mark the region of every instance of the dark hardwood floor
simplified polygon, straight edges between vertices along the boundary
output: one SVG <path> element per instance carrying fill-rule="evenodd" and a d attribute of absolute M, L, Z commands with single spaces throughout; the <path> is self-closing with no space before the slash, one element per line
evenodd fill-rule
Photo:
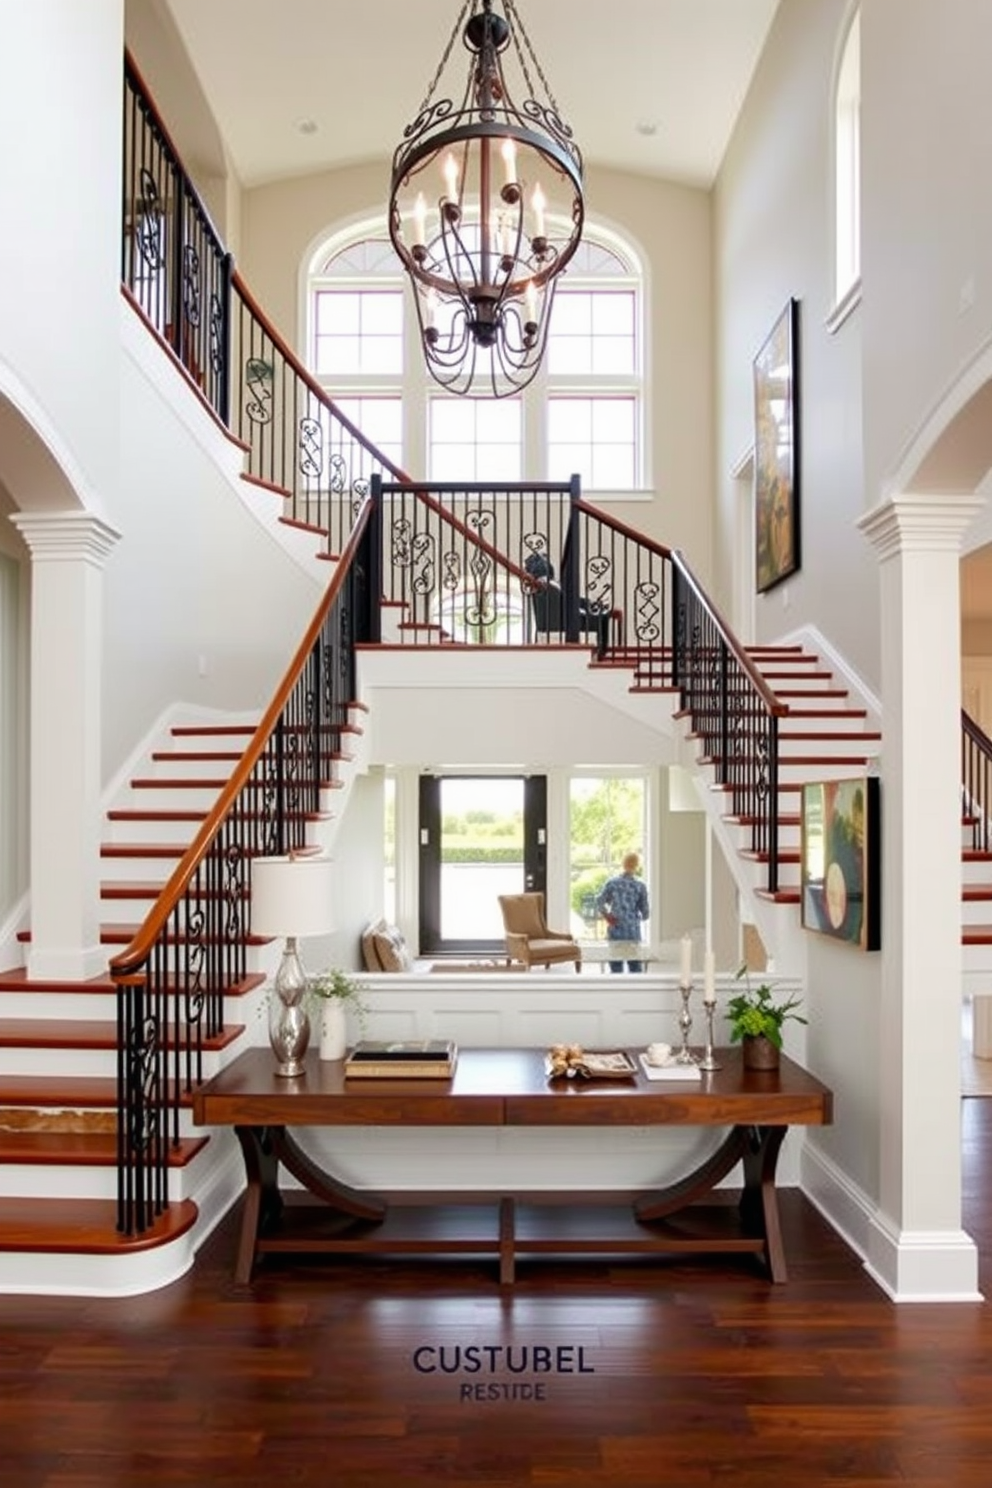
<path fill-rule="evenodd" d="M 0 1483 L 5 1488 L 129 1488 L 134 1485 L 343 1488 L 475 1488 L 698 1488 L 809 1488 L 901 1484 L 919 1488 L 986 1488 L 992 1480 L 992 1307 L 982 1304 L 894 1305 L 871 1283 L 854 1257 L 797 1194 L 782 1196 L 791 1282 L 772 1288 L 748 1258 L 639 1263 L 529 1262 L 512 1292 L 502 1295 L 490 1262 L 267 1261 L 250 1290 L 231 1283 L 232 1218 L 216 1233 L 190 1277 L 153 1295 L 117 1300 L 0 1297 Z M 982 1288 L 992 1287 L 992 1099 L 963 1101 L 967 1225 L 982 1251 Z M 446 1372 L 459 1361 L 481 1363 L 479 1372 Z"/>

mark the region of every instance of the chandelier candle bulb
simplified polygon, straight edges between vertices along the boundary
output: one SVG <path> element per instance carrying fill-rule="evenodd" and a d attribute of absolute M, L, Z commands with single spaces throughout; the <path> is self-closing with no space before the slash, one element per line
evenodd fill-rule
<path fill-rule="evenodd" d="M 545 212 L 547 203 L 545 195 L 539 183 L 534 189 L 532 196 L 532 206 L 535 227 L 534 238 L 543 240 L 546 236 L 546 225 Z"/>
<path fill-rule="evenodd" d="M 680 985 L 685 986 L 690 985 L 692 976 L 692 944 L 690 935 L 686 934 L 681 939 L 680 960 Z"/>
<path fill-rule="evenodd" d="M 527 282 L 525 293 L 525 315 L 527 325 L 537 327 L 537 294 L 534 282 L 532 280 Z"/>
<path fill-rule="evenodd" d="M 446 197 L 450 202 L 457 202 L 458 194 L 458 167 L 454 155 L 450 153 L 445 157 L 444 168 L 444 175 L 446 186 Z"/>
<path fill-rule="evenodd" d="M 483 387 L 493 398 L 513 398 L 535 378 L 546 349 L 555 286 L 581 242 L 584 214 L 582 154 L 549 86 L 518 13 L 518 0 L 465 0 L 434 76 L 392 156 L 389 201 L 389 235 L 413 287 L 421 344 L 429 374 L 448 392 L 462 396 Z M 431 206 L 435 193 L 429 182 L 437 182 L 437 218 L 425 221 L 416 202 L 420 189 Z M 426 292 L 432 286 L 439 297 L 436 323 L 426 321 Z M 527 305 L 528 274 L 536 280 L 533 305 Z M 467 75 L 456 77 L 467 60 Z"/>
<path fill-rule="evenodd" d="M 422 246 L 426 245 L 426 214 L 427 210 L 425 197 L 422 192 L 419 192 L 416 199 L 414 211 L 414 246 Z"/>
<path fill-rule="evenodd" d="M 516 178 L 516 149 L 513 140 L 507 138 L 502 145 L 502 154 L 505 170 L 505 184 L 509 186 L 515 184 Z"/>

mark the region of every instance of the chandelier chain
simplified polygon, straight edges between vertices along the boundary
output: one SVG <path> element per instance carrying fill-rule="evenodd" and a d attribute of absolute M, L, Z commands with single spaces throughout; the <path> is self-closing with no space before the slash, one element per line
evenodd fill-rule
<path fill-rule="evenodd" d="M 471 3 L 474 12 L 477 0 L 465 0 L 458 15 L 444 51 L 420 107 L 419 113 L 423 114 L 428 107 L 449 59 L 454 44 L 463 28 L 463 21 Z"/>
<path fill-rule="evenodd" d="M 506 12 L 512 19 L 512 32 L 525 81 L 530 97 L 536 100 L 537 96 L 528 70 L 526 57 L 517 40 L 518 27 L 527 52 L 532 60 L 547 99 L 550 103 L 556 115 L 560 116 L 560 111 L 520 15 L 513 0 L 504 0 Z"/>

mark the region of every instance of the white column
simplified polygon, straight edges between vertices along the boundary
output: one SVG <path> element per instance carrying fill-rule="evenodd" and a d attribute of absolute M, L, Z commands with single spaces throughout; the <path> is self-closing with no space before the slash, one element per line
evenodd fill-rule
<path fill-rule="evenodd" d="M 96 976 L 106 969 L 108 953 L 100 944 L 101 732 L 102 590 L 104 561 L 119 534 L 99 518 L 81 511 L 21 513 L 11 517 L 31 551 L 30 808 L 30 945 L 26 966 L 32 979 L 76 980 Z"/>
<path fill-rule="evenodd" d="M 868 1267 L 892 1296 L 907 1300 L 977 1296 L 977 1252 L 961 1225 L 960 1050 L 962 977 L 961 893 L 959 556 L 961 537 L 982 502 L 971 497 L 937 497 L 898 494 L 867 514 L 859 525 L 879 554 L 883 728 L 881 785 L 882 873 L 880 1060 L 880 1195 L 869 1241 Z"/>

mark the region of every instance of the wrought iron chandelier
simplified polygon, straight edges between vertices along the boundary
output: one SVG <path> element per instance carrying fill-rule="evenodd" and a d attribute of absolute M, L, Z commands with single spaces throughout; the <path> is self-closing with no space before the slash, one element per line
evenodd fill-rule
<path fill-rule="evenodd" d="M 556 283 L 580 242 L 584 216 L 581 154 L 557 107 L 513 0 L 465 0 L 426 96 L 393 156 L 389 218 L 391 239 L 412 282 L 422 344 L 429 371 L 436 381 L 457 395 L 484 389 L 496 397 L 512 395 L 531 383 L 543 358 Z M 439 93 L 459 31 L 469 56 L 468 75 L 460 103 Z M 522 103 L 516 103 L 507 73 L 513 70 L 516 89 L 522 80 Z"/>

